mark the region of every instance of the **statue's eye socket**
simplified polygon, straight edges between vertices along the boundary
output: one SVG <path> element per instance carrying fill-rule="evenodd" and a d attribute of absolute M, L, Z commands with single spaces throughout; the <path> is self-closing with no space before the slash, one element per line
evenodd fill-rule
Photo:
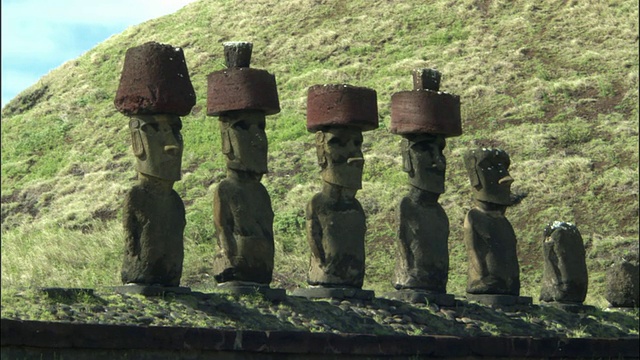
<path fill-rule="evenodd" d="M 151 128 L 153 131 L 154 132 L 158 132 L 159 130 L 159 125 L 156 123 L 146 123 L 141 126 L 141 130 L 145 132 L 149 132 Z"/>
<path fill-rule="evenodd" d="M 341 143 L 340 139 L 337 137 L 333 137 L 327 141 L 328 144 L 333 145 L 340 145 Z"/>
<path fill-rule="evenodd" d="M 245 121 L 239 121 L 235 123 L 234 122 L 233 127 L 236 129 L 240 129 L 245 130 L 249 129 L 249 124 Z"/>

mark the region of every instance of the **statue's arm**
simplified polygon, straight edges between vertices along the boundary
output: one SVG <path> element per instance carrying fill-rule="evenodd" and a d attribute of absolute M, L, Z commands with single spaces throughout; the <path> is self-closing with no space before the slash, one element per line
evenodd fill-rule
<path fill-rule="evenodd" d="M 413 255 L 410 248 L 410 234 L 409 223 L 406 217 L 408 211 L 406 201 L 406 199 L 402 198 L 398 211 L 398 236 L 397 247 L 399 254 L 401 260 L 409 264 L 413 262 Z"/>
<path fill-rule="evenodd" d="M 227 257 L 232 257 L 237 255 L 237 248 L 233 229 L 235 224 L 232 211 L 229 202 L 221 188 L 219 186 L 214 193 L 214 223 L 218 236 L 218 244 Z"/>
<path fill-rule="evenodd" d="M 318 217 L 317 212 L 314 208 L 314 202 L 312 199 L 307 205 L 305 214 L 306 220 L 307 241 L 308 241 L 312 255 L 313 256 L 323 262 L 325 261 L 325 253 L 322 244 L 322 236 L 323 238 L 322 227 Z"/>
<path fill-rule="evenodd" d="M 474 214 L 470 213 L 465 218 L 463 235 L 467 249 L 469 265 L 476 270 L 479 275 L 483 277 L 489 274 L 486 261 L 487 241 L 477 227 L 479 225 L 477 221 L 474 221 Z"/>
<path fill-rule="evenodd" d="M 134 202 L 131 197 L 131 193 L 126 195 L 123 211 L 123 223 L 125 235 L 125 251 L 128 256 L 139 256 L 141 246 L 140 242 L 142 234 L 142 230 L 143 226 L 140 222 L 133 207 Z"/>

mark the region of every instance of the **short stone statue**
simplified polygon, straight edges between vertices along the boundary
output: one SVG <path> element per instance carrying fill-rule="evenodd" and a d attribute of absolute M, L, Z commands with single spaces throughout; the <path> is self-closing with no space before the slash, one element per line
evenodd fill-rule
<path fill-rule="evenodd" d="M 130 117 L 129 126 L 139 182 L 126 194 L 123 209 L 123 218 L 125 234 L 125 252 L 121 275 L 123 284 L 176 287 L 180 284 L 183 262 L 183 231 L 186 223 L 184 205 L 178 194 L 172 189 L 174 182 L 180 180 L 183 143 L 181 133 L 182 123 L 180 117 L 188 114 L 195 103 L 195 94 L 189 78 L 182 50 L 168 45 L 149 42 L 137 47 L 131 48 L 126 52 L 120 83 L 114 102 L 118 110 Z"/>
<path fill-rule="evenodd" d="M 638 308 L 640 304 L 639 287 L 640 289 L 638 253 L 623 257 L 612 264 L 607 271 L 607 284 L 605 297 L 612 307 L 625 308 Z"/>
<path fill-rule="evenodd" d="M 355 195 L 362 186 L 362 174 L 364 162 L 361 146 L 363 139 L 362 132 L 378 128 L 378 118 L 376 93 L 373 89 L 342 85 L 316 85 L 309 88 L 307 102 L 307 129 L 315 134 L 315 142 L 323 183 L 322 191 L 314 195 L 306 207 L 306 221 L 307 239 L 311 251 L 309 272 L 307 281 L 311 286 L 327 288 L 355 289 L 352 293 L 348 290 L 337 290 L 325 293 L 321 290 L 303 292 L 302 296 L 321 297 L 356 297 L 373 297 L 372 292 L 356 291 L 362 288 L 365 270 L 365 251 L 364 244 L 366 229 L 366 220 L 364 210 Z"/>
<path fill-rule="evenodd" d="M 419 69 L 413 71 L 414 79 L 414 90 L 395 93 L 391 99 L 391 132 L 404 136 L 401 145 L 403 169 L 409 176 L 409 193 L 401 199 L 398 212 L 397 262 L 395 269 L 394 287 L 398 290 L 412 290 L 395 294 L 391 297 L 401 297 L 418 300 L 418 294 L 430 302 L 446 302 L 443 297 L 428 296 L 434 294 L 445 294 L 448 279 L 449 261 L 448 247 L 449 227 L 449 220 L 438 199 L 445 189 L 445 178 L 446 160 L 443 153 L 446 143 L 445 137 L 461 135 L 460 101 L 458 96 L 439 91 L 440 73 L 432 69 Z M 452 294 L 447 298 L 451 304 L 454 300 Z"/>
<path fill-rule="evenodd" d="M 214 191 L 213 207 L 214 211 L 214 223 L 218 237 L 218 252 L 214 259 L 214 277 L 218 284 L 233 286 L 237 291 L 246 285 L 256 285 L 267 289 L 272 279 L 274 256 L 273 213 L 269 194 L 260 181 L 263 175 L 268 172 L 267 161 L 268 142 L 265 130 L 265 117 L 280 112 L 275 77 L 264 70 L 249 68 L 252 44 L 247 42 L 224 43 L 227 69 L 208 74 L 208 91 L 207 112 L 208 116 L 218 116 L 222 140 L 222 151 L 226 157 L 227 177 L 218 184 Z"/>
<path fill-rule="evenodd" d="M 588 277 L 583 240 L 580 233 L 575 225 L 565 222 L 555 222 L 547 225 L 544 230 L 543 252 L 544 256 L 544 268 L 540 298 L 541 302 L 552 302 L 582 304 L 586 297 L 588 286 Z"/>
<path fill-rule="evenodd" d="M 510 159 L 508 154 L 500 149 L 482 148 L 467 152 L 464 158 L 476 203 L 475 207 L 467 213 L 464 223 L 464 240 L 468 256 L 467 298 L 485 302 L 495 302 L 510 306 L 518 302 L 530 303 L 530 297 L 518 298 L 520 289 L 519 268 L 517 253 L 517 239 L 511 224 L 504 215 L 507 207 L 514 204 L 511 189 L 513 179 L 509 173 Z"/>

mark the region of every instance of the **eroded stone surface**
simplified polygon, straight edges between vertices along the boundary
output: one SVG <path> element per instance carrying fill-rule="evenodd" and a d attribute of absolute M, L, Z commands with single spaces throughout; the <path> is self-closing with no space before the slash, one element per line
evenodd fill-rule
<path fill-rule="evenodd" d="M 360 289 L 363 284 L 365 264 L 364 238 L 366 231 L 366 219 L 362 206 L 355 196 L 361 185 L 364 161 L 361 149 L 363 130 L 372 129 L 378 127 L 377 108 L 374 90 L 346 85 L 317 85 L 311 87 L 308 94 L 307 129 L 316 133 L 316 148 L 323 181 L 323 188 L 321 192 L 314 195 L 307 205 L 305 214 L 307 237 L 311 252 L 308 280 L 309 285 L 329 287 L 350 287 Z"/>
<path fill-rule="evenodd" d="M 310 267 L 307 280 L 310 285 L 362 287 L 365 269 L 365 259 L 364 238 L 366 231 L 366 221 L 364 211 L 360 203 L 355 197 L 355 191 L 342 191 L 334 185 L 325 183 L 324 191 L 315 195 L 309 203 L 306 210 L 307 238 L 311 250 Z"/>
<path fill-rule="evenodd" d="M 585 299 L 588 287 L 588 276 L 586 264 L 584 244 L 580 233 L 575 225 L 563 222 L 555 222 L 547 226 L 544 231 L 543 251 L 544 257 L 544 267 L 540 297 L 540 301 L 551 302 L 565 302 L 581 304 Z"/>
<path fill-rule="evenodd" d="M 639 266 L 637 257 L 630 259 L 622 259 L 614 263 L 607 271 L 607 288 L 605 296 L 608 302 L 614 307 L 639 307 L 640 303 L 639 298 L 639 289 L 640 285 L 639 276 Z"/>
<path fill-rule="evenodd" d="M 181 278 L 184 253 L 183 233 L 186 223 L 184 205 L 178 194 L 171 188 L 172 182 L 160 185 L 161 179 L 151 179 L 141 174 L 141 184 L 135 186 L 126 194 L 123 209 L 123 223 L 125 231 L 125 247 L 124 258 L 121 273 L 121 279 L 124 284 L 131 283 L 149 285 L 178 286 Z"/>
<path fill-rule="evenodd" d="M 229 176 L 220 182 L 214 191 L 214 223 L 218 236 L 218 247 L 219 251 L 214 258 L 214 276 L 217 282 L 222 283 L 230 281 L 245 281 L 266 284 L 271 283 L 274 264 L 273 214 L 270 198 L 264 186 L 260 183 L 259 178 L 249 172 L 229 169 Z"/>
<path fill-rule="evenodd" d="M 507 169 L 510 163 L 508 155 L 504 151 L 497 149 L 477 149 L 466 153 L 465 161 L 476 200 L 476 206 L 468 212 L 465 218 L 463 236 L 468 257 L 468 275 L 466 292 L 470 294 L 489 294 L 518 296 L 520 291 L 519 268 L 517 253 L 517 241 L 515 233 L 511 224 L 504 215 L 507 207 L 511 203 L 510 196 L 510 186 L 513 181 Z"/>
<path fill-rule="evenodd" d="M 327 84 L 323 85 L 314 85 L 309 88 L 307 98 L 307 130 L 314 132 L 326 127 L 339 126 L 345 126 L 356 127 L 364 131 L 371 130 L 378 128 L 379 123 L 377 105 L 377 94 L 375 90 L 369 88 L 353 86 L 346 84 Z"/>
<path fill-rule="evenodd" d="M 191 81 L 182 49 L 166 44 L 161 44 L 154 42 L 148 42 L 139 46 L 130 48 L 126 52 L 119 85 L 114 102 L 115 107 L 125 115 L 164 114 L 171 114 L 182 116 L 189 114 L 196 101 L 196 96 Z"/>
<path fill-rule="evenodd" d="M 263 175 L 268 171 L 267 165 L 268 142 L 265 130 L 266 116 L 280 111 L 276 85 L 274 76 L 263 70 L 251 69 L 247 67 L 234 67 L 226 70 L 210 73 L 208 77 L 207 115 L 219 116 L 222 141 L 222 151 L 225 156 L 228 176 L 215 187 L 213 200 L 214 222 L 217 233 L 218 252 L 215 256 L 213 265 L 214 277 L 219 284 L 238 283 L 257 283 L 263 290 L 271 282 L 274 264 L 273 212 L 270 197 L 266 189 L 260 182 Z M 251 58 L 245 51 L 247 46 L 236 46 L 235 51 L 233 44 L 225 44 L 225 54 L 235 59 L 229 59 L 228 66 L 239 66 L 238 61 L 247 61 Z"/>
<path fill-rule="evenodd" d="M 207 109 L 207 115 L 212 116 L 219 116 L 229 111 L 244 110 L 258 110 L 263 112 L 267 115 L 271 115 L 280 112 L 280 107 L 275 76 L 269 73 L 265 70 L 249 68 L 230 68 L 223 70 L 213 72 L 208 75 Z"/>
<path fill-rule="evenodd" d="M 223 43 L 224 49 L 224 54 L 226 66 L 229 68 L 238 67 L 249 67 L 252 53 L 253 44 L 251 42 L 238 41 L 234 42 L 227 42 Z"/>
<path fill-rule="evenodd" d="M 423 134 L 424 135 L 407 135 L 403 142 L 403 167 L 409 176 L 410 189 L 408 194 L 401 199 L 398 212 L 397 260 L 395 270 L 394 288 L 399 289 L 419 289 L 439 293 L 445 293 L 448 276 L 449 263 L 448 250 L 449 220 L 444 210 L 438 202 L 439 195 L 444 192 L 444 182 L 446 162 L 442 153 L 445 143 L 443 136 Z"/>
<path fill-rule="evenodd" d="M 125 248 L 121 273 L 122 283 L 143 286 L 178 287 L 181 279 L 184 253 L 183 232 L 186 224 L 184 204 L 179 196 L 172 188 L 175 181 L 180 180 L 183 143 L 181 132 L 182 122 L 178 115 L 187 115 L 195 103 L 195 95 L 189 77 L 182 49 L 167 45 L 150 42 L 127 50 L 119 86 L 114 103 L 119 111 L 130 116 L 129 127 L 139 183 L 129 190 L 125 196 L 123 207 L 124 244 Z"/>
<path fill-rule="evenodd" d="M 391 114 L 392 120 L 390 131 L 397 134 L 420 133 L 424 133 L 441 134 L 449 136 L 458 136 L 462 134 L 460 108 L 460 97 L 456 95 L 429 90 L 414 90 L 394 93 L 391 98 Z"/>
<path fill-rule="evenodd" d="M 427 292 L 433 294 L 445 294 L 448 279 L 449 261 L 448 247 L 449 221 L 445 212 L 438 202 L 438 198 L 445 190 L 445 182 L 446 160 L 443 153 L 446 144 L 445 137 L 460 135 L 461 129 L 459 97 L 446 94 L 454 102 L 440 101 L 442 93 L 438 92 L 440 81 L 440 73 L 432 69 L 419 69 L 413 71 L 414 91 L 399 92 L 392 95 L 391 132 L 402 135 L 401 151 L 403 162 L 403 169 L 408 175 L 409 193 L 401 199 L 398 210 L 397 260 L 395 270 L 394 287 L 398 290 L 406 289 Z"/>

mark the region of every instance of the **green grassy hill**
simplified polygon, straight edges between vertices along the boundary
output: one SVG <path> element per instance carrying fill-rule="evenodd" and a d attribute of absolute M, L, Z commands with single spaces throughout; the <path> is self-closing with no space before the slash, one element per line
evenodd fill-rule
<path fill-rule="evenodd" d="M 126 49 L 151 40 L 182 47 L 198 99 L 190 115 L 183 118 L 185 146 L 182 180 L 174 186 L 186 204 L 184 285 L 203 290 L 212 284 L 211 261 L 216 251 L 212 212 L 212 188 L 226 176 L 216 117 L 206 117 L 206 75 L 224 67 L 223 41 L 241 40 L 254 42 L 253 67 L 267 70 L 276 76 L 282 112 L 267 119 L 270 171 L 262 180 L 270 193 L 275 213 L 276 258 L 273 287 L 304 286 L 309 254 L 304 232 L 304 205 L 321 187 L 312 136 L 305 129 L 306 90 L 314 84 L 344 83 L 376 89 L 381 127 L 364 135 L 365 169 L 363 187 L 357 196 L 368 215 L 366 289 L 390 291 L 395 255 L 395 206 L 407 190 L 407 177 L 401 170 L 400 137 L 388 132 L 391 93 L 412 89 L 410 70 L 427 66 L 443 72 L 441 90 L 461 96 L 464 135 L 447 140 L 447 191 L 439 198 L 451 222 L 449 293 L 463 295 L 466 281 L 466 258 L 461 231 L 465 214 L 472 206 L 471 191 L 461 157 L 466 148 L 496 146 L 511 154 L 515 190 L 530 194 L 522 203 L 506 212 L 518 236 L 523 295 L 538 297 L 542 268 L 541 244 L 545 225 L 556 220 L 576 223 L 587 247 L 590 282 L 587 303 L 604 306 L 605 269 L 613 260 L 638 251 L 638 1 L 444 1 L 325 0 L 257 1 L 199 0 L 172 14 L 131 27 L 43 77 L 38 83 L 20 94 L 2 109 L 2 289 L 36 286 L 92 287 L 118 284 L 123 244 L 120 217 L 122 195 L 137 182 L 125 116 L 117 112 L 113 104 Z"/>

